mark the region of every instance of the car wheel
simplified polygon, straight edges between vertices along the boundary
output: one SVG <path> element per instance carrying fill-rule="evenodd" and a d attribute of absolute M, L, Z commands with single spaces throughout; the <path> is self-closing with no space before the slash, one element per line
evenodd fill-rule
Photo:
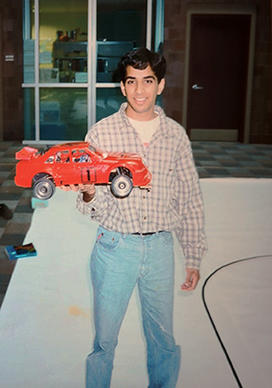
<path fill-rule="evenodd" d="M 121 198 L 123 198 L 129 195 L 133 187 L 133 185 L 132 181 L 127 175 L 119 174 L 114 177 L 111 184 L 111 190 L 114 196 Z"/>
<path fill-rule="evenodd" d="M 33 195 L 37 198 L 42 200 L 46 200 L 50 199 L 53 195 L 55 191 L 55 185 L 53 181 L 50 179 L 45 177 L 36 181 L 33 187 Z"/>

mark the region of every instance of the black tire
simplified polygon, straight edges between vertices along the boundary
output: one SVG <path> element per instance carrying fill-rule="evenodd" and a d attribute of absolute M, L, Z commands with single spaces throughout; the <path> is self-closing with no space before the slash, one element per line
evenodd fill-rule
<path fill-rule="evenodd" d="M 53 181 L 49 178 L 48 177 L 44 177 L 39 179 L 34 183 L 33 190 L 33 196 L 41 200 L 46 200 L 50 199 L 53 195 L 55 191 L 55 185 Z"/>
<path fill-rule="evenodd" d="M 113 179 L 111 183 L 111 190 L 114 196 L 118 197 L 119 198 L 123 198 L 128 196 L 132 190 L 133 186 L 132 180 L 127 175 L 119 174 L 113 178 Z"/>

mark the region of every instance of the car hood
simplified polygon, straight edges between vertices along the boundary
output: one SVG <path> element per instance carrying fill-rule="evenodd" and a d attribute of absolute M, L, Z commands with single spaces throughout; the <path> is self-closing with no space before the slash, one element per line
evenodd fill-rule
<path fill-rule="evenodd" d="M 19 151 L 15 154 L 16 160 L 29 160 L 36 157 L 39 151 L 35 148 L 29 147 L 25 147 Z"/>

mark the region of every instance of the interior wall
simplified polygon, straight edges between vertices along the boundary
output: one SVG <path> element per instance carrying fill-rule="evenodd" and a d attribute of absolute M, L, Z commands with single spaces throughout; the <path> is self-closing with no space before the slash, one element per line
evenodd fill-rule
<path fill-rule="evenodd" d="M 22 82 L 22 1 L 14 0 L 0 0 L 0 13 L 2 20 L 0 27 L 0 37 L 2 48 L 0 60 L 0 85 L 2 85 L 2 101 L 0 92 L 0 140 L 1 138 L 1 120 L 4 140 L 23 139 L 23 91 L 21 86 Z M 233 0 L 230 4 L 236 6 L 255 5 L 257 13 L 256 26 L 256 42 L 251 113 L 250 126 L 250 143 L 272 143 L 272 55 L 271 0 Z M 164 53 L 168 62 L 167 85 L 164 95 L 164 104 L 167 114 L 182 123 L 182 111 L 184 80 L 186 12 L 191 4 L 209 5 L 214 4 L 229 4 L 229 1 L 219 0 L 165 0 L 165 38 Z M 14 55 L 14 61 L 5 61 L 5 55 Z"/>
<path fill-rule="evenodd" d="M 235 7 L 256 6 L 256 29 L 255 52 L 251 106 L 249 137 L 249 142 L 254 143 L 263 143 L 272 144 L 272 94 L 271 90 L 272 80 L 272 50 L 271 27 L 271 0 L 233 0 L 232 2 L 221 0 L 165 0 L 165 33 L 164 54 L 168 63 L 167 78 L 166 77 L 167 84 L 164 93 L 164 106 L 167 114 L 182 124 L 183 122 L 182 112 L 184 88 L 185 43 L 186 39 L 186 13 L 190 6 L 197 5 L 210 7 L 214 5 Z"/>
<path fill-rule="evenodd" d="M 0 45 L 1 49 L 0 66 L 1 71 L 0 76 L 0 96 L 2 92 L 2 101 L 0 100 L 2 111 L 2 125 L 3 129 L 2 140 L 19 140 L 23 139 L 23 93 L 21 85 L 22 83 L 22 1 L 14 0 L 1 0 L 0 5 L 0 18 L 2 22 L 0 25 Z M 0 123 L 1 121 L 1 112 L 0 114 Z"/>
<path fill-rule="evenodd" d="M 4 139 L 3 138 L 3 95 L 2 76 L 2 62 L 0 59 L 0 140 Z M 0 58 L 2 58 L 2 41 L 0 38 Z M 2 31 L 2 16 L 0 12 L 0 31 Z"/>

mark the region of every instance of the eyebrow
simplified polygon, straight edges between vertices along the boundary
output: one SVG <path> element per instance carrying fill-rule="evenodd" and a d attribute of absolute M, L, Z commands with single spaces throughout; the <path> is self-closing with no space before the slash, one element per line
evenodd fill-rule
<path fill-rule="evenodd" d="M 151 75 L 149 75 L 142 78 L 145 79 L 151 79 L 156 80 L 155 76 Z M 137 78 L 132 76 L 127 76 L 126 78 L 125 76 L 125 81 L 130 80 L 128 79 L 134 80 Z"/>

